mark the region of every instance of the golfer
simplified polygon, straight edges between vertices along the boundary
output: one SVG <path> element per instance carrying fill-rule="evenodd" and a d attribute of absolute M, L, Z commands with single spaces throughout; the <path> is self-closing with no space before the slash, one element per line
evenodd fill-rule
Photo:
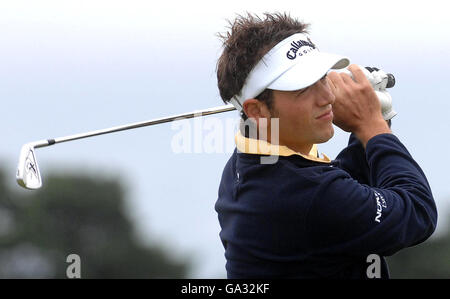
<path fill-rule="evenodd" d="M 242 125 L 236 136 L 236 149 L 224 168 L 215 207 L 221 227 L 220 237 L 225 250 L 227 277 L 235 278 L 368 278 L 368 256 L 380 256 L 380 269 L 378 277 L 389 278 L 389 272 L 384 257 L 424 241 L 434 232 L 437 220 L 437 211 L 430 187 L 422 170 L 399 139 L 392 133 L 376 93 L 360 67 L 351 64 L 348 58 L 320 51 L 307 32 L 307 25 L 285 14 L 275 13 L 259 17 L 254 15 L 238 16 L 231 24 L 230 32 L 223 34 L 224 49 L 217 65 L 218 86 L 223 101 L 232 103 L 242 114 Z M 334 135 L 333 124 L 351 133 L 348 145 L 332 160 L 318 153 L 317 144 L 327 142 Z M 353 76 L 331 70 L 347 68 Z M 270 163 L 262 158 L 277 157 Z"/>

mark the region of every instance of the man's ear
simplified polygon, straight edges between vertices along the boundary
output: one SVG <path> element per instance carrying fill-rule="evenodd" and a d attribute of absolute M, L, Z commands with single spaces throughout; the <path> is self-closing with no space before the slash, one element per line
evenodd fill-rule
<path fill-rule="evenodd" d="M 248 118 L 252 118 L 256 120 L 257 121 L 257 123 L 260 118 L 270 118 L 270 112 L 265 103 L 262 102 L 256 99 L 247 99 L 243 104 L 243 109 Z"/>

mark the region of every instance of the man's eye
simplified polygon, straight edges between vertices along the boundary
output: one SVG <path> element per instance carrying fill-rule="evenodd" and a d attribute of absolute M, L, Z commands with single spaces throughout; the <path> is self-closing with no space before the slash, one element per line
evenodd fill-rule
<path fill-rule="evenodd" d="M 305 92 L 309 87 L 304 88 L 299 90 L 298 89 L 296 93 L 297 95 L 297 96 Z"/>
<path fill-rule="evenodd" d="M 306 91 L 307 91 L 310 86 L 307 87 L 296 91 L 296 95 L 298 96 L 305 92 Z M 328 74 L 326 74 L 318 81 L 322 81 L 322 83 L 325 79 L 326 81 L 327 75 Z"/>

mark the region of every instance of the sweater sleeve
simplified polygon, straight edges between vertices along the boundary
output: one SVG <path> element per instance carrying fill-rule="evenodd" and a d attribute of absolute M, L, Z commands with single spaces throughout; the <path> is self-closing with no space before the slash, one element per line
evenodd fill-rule
<path fill-rule="evenodd" d="M 368 174 L 371 186 L 358 182 L 345 171 L 332 167 L 324 170 L 321 182 L 314 197 L 314 201 L 308 216 L 310 236 L 315 252 L 325 254 L 364 255 L 375 253 L 382 255 L 391 255 L 403 248 L 415 245 L 427 239 L 435 229 L 437 221 L 437 211 L 430 187 L 423 172 L 400 141 L 393 134 L 379 134 L 368 141 L 365 152 L 368 165 Z"/>
<path fill-rule="evenodd" d="M 368 164 L 366 158 L 366 154 L 363 146 L 353 133 L 349 136 L 349 141 L 347 147 L 342 150 L 338 155 L 335 160 L 339 162 L 339 167 L 346 171 L 350 176 L 362 184 L 366 184 L 370 185 L 369 178 L 369 169 Z"/>

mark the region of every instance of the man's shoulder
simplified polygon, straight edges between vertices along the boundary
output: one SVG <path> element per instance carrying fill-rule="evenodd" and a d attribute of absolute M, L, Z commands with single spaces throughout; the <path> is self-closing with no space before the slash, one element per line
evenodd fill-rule
<path fill-rule="evenodd" d="M 323 176 L 327 176 L 338 173 L 348 176 L 343 170 L 338 167 L 338 163 L 334 161 L 330 163 L 325 163 L 309 160 L 299 155 L 287 156 L 279 156 L 275 163 L 264 163 L 262 159 L 269 157 L 265 155 L 243 153 L 235 150 L 225 166 L 224 172 L 237 175 L 237 173 L 244 175 L 249 179 L 277 181 L 287 183 L 294 181 L 303 180 L 313 181 L 319 183 L 323 180 Z"/>

